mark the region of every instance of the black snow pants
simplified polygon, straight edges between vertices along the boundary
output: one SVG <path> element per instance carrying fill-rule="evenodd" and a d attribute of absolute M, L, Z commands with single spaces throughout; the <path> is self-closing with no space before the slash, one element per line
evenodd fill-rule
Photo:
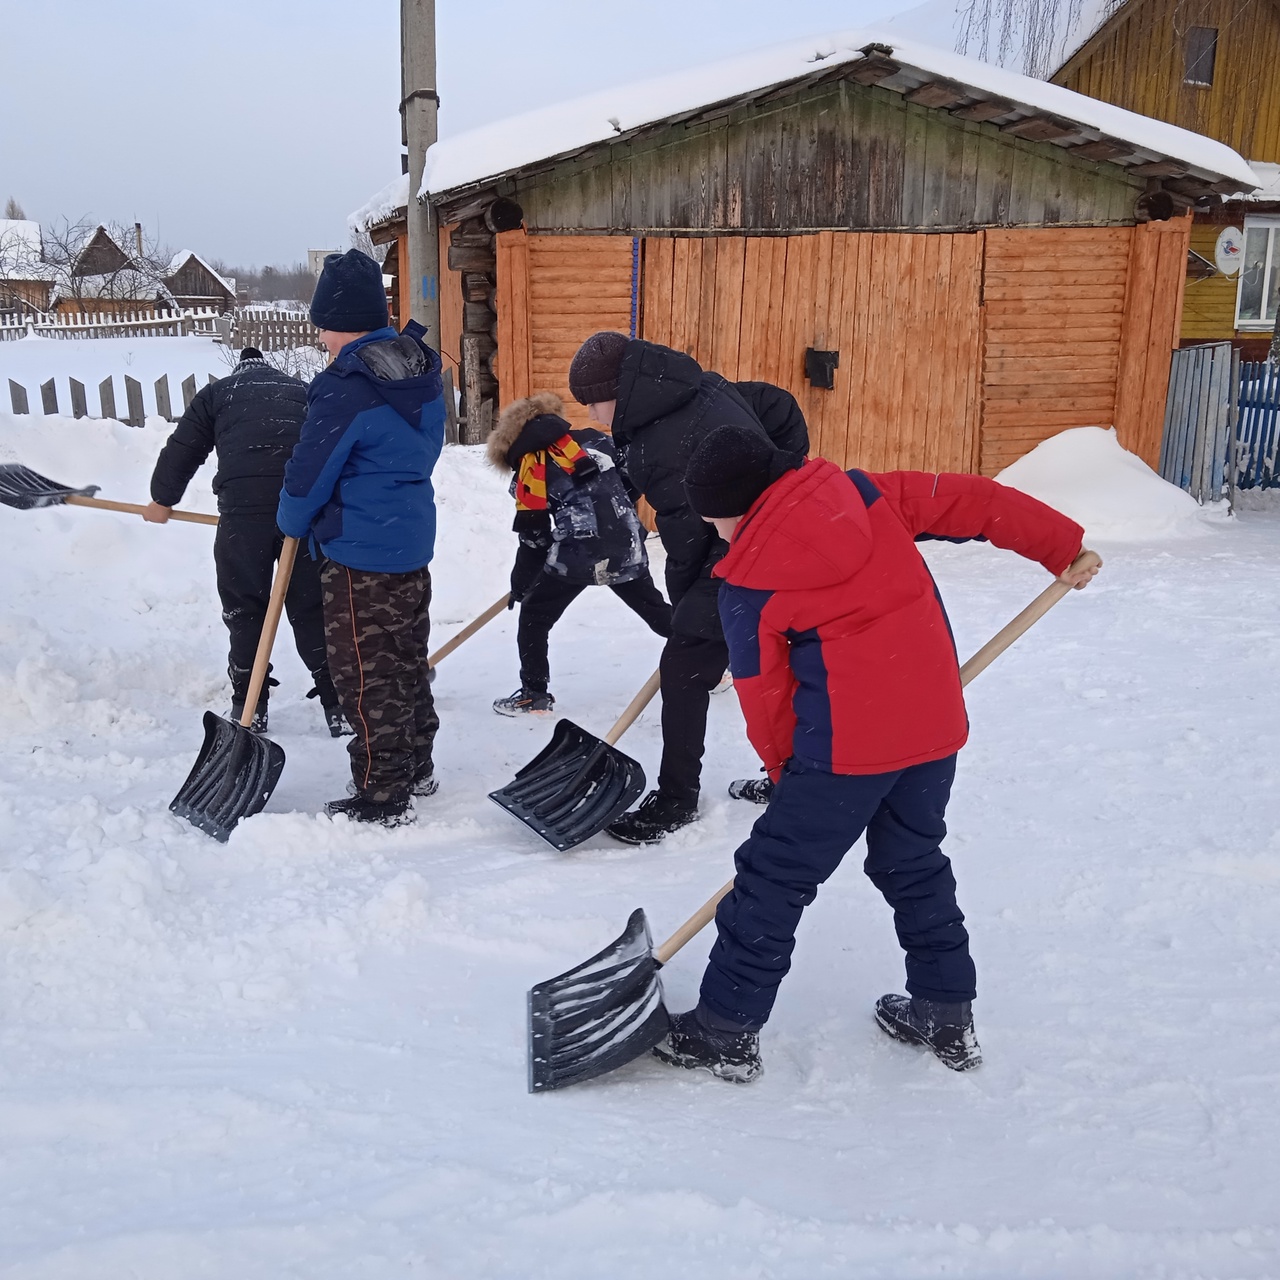
<path fill-rule="evenodd" d="M 433 745 L 439 724 L 430 687 L 428 657 L 431 581 L 428 568 L 398 574 L 356 570 L 328 560 L 322 570 L 324 618 L 329 668 L 345 715 L 355 734 L 349 746 L 353 780 L 360 793 L 379 803 L 407 798 L 413 780 L 431 774 Z"/>
<path fill-rule="evenodd" d="M 214 540 L 214 552 L 217 586 L 230 639 L 229 667 L 245 671 L 252 669 L 267 609 L 275 567 L 284 540 L 271 513 L 243 513 L 232 510 L 221 513 Z M 326 661 L 319 564 L 300 546 L 284 604 L 299 655 L 312 675 L 325 669 Z"/>
<path fill-rule="evenodd" d="M 547 693 L 549 678 L 548 644 L 550 631 L 571 603 L 588 585 L 571 583 L 552 573 L 543 572 L 520 606 L 517 636 L 522 689 L 538 693 Z M 663 637 L 671 636 L 671 608 L 647 572 L 641 578 L 609 586 L 614 594 L 640 617 L 651 630 Z"/>
<path fill-rule="evenodd" d="M 896 934 L 906 957 L 906 990 L 915 997 L 948 1003 L 972 1000 L 976 994 L 974 969 L 950 863 L 939 847 L 946 833 L 945 812 L 957 763 L 954 755 L 894 772 L 872 775 L 835 775 L 788 763 L 765 811 L 735 855 L 737 873 L 732 891 L 720 903 L 716 913 L 717 935 L 701 985 L 701 1000 L 712 1012 L 745 1028 L 758 1028 L 768 1019 L 779 985 L 789 968 L 801 914 L 865 829 L 868 842 L 864 870 L 893 909 Z"/>

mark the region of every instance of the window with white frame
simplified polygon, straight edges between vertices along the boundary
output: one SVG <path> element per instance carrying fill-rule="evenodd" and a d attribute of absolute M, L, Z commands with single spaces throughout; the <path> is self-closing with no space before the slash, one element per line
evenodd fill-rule
<path fill-rule="evenodd" d="M 1280 294 L 1280 217 L 1268 218 L 1246 218 L 1244 253 L 1238 280 L 1236 322 L 1237 329 L 1271 329 L 1275 325 Z"/>

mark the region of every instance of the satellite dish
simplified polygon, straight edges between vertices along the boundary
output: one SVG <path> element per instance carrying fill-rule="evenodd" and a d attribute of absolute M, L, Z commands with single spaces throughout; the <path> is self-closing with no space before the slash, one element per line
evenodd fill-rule
<path fill-rule="evenodd" d="M 1240 270 L 1244 255 L 1244 234 L 1241 229 L 1234 227 L 1226 227 L 1219 233 L 1215 246 L 1214 261 L 1218 271 L 1225 275 L 1234 275 Z"/>

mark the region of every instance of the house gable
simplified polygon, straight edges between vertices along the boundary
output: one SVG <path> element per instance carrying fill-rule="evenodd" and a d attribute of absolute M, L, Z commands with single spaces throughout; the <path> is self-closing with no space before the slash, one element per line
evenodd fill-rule
<path fill-rule="evenodd" d="M 1055 84 L 1217 139 L 1251 160 L 1280 162 L 1280 12 L 1276 0 L 1128 0 L 1051 78 Z M 1216 32 L 1211 85 L 1188 81 L 1188 42 L 1194 40 L 1193 27 Z"/>
<path fill-rule="evenodd" d="M 71 270 L 73 276 L 105 276 L 119 272 L 131 266 L 131 259 L 112 238 L 104 226 L 99 225 L 79 253 Z"/>

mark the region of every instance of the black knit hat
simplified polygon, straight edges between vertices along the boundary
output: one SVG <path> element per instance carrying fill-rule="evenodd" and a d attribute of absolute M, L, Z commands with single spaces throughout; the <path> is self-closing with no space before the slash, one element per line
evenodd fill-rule
<path fill-rule="evenodd" d="M 616 399 L 618 395 L 620 368 L 625 351 L 631 339 L 615 331 L 600 331 L 588 338 L 580 347 L 572 360 L 569 375 L 570 391 L 578 402 L 587 405 Z"/>
<path fill-rule="evenodd" d="M 739 426 L 723 425 L 712 430 L 694 450 L 686 471 L 685 487 L 690 506 L 699 517 L 728 518 L 743 515 L 770 485 L 788 471 L 799 467 L 803 460 L 801 455 L 778 450 L 761 431 Z"/>
<path fill-rule="evenodd" d="M 239 357 L 240 362 L 252 360 L 256 360 L 260 361 L 264 359 L 263 354 L 257 347 L 247 346 L 241 350 Z"/>
<path fill-rule="evenodd" d="M 381 268 L 376 261 L 359 250 L 353 249 L 343 254 L 330 254 L 326 256 L 323 269 L 317 283 L 310 309 L 311 321 L 317 328 L 344 333 L 364 333 L 384 327 L 390 322 Z"/>

